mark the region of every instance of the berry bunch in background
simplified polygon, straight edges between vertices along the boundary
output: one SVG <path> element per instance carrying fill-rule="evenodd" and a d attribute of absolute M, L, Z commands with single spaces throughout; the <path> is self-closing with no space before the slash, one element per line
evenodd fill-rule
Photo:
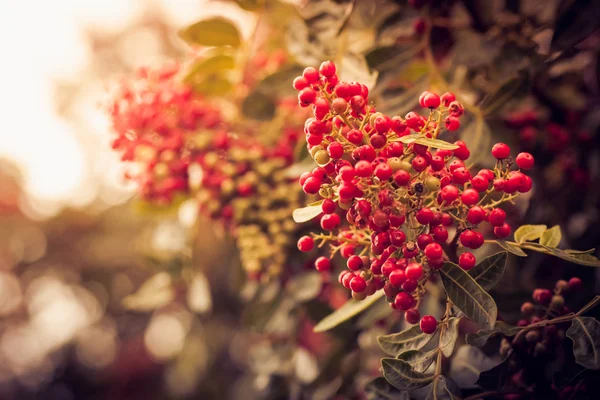
<path fill-rule="evenodd" d="M 487 230 L 497 238 L 506 238 L 512 232 L 505 213 L 499 206 L 532 189 L 532 180 L 523 172 L 533 167 L 534 159 L 529 153 L 520 153 L 513 160 L 509 147 L 501 142 L 493 146 L 491 155 L 497 160 L 494 169 L 473 170 L 467 161 L 471 152 L 464 142 L 449 143 L 439 139 L 444 132 L 458 130 L 464 110 L 453 94 L 425 92 L 419 98 L 420 105 L 427 110 L 426 116 L 412 111 L 403 117 L 382 115 L 369 103 L 368 88 L 356 82 L 339 82 L 334 63 L 324 62 L 318 70 L 309 67 L 294 82 L 300 106 L 313 108 L 313 118 L 306 120 L 305 131 L 308 150 L 318 166 L 302 175 L 299 182 L 306 194 L 317 194 L 322 198 L 320 224 L 325 232 L 302 237 L 297 244 L 301 251 L 309 251 L 316 245 L 330 244 L 330 258 L 339 253 L 346 261 L 347 269 L 339 275 L 339 282 L 352 291 L 353 298 L 362 300 L 383 288 L 392 307 L 406 312 L 406 320 L 414 324 L 420 321 L 423 332 L 432 333 L 436 328 L 436 320 L 430 316 L 420 318 L 417 308 L 426 292 L 425 283 L 449 260 L 456 261 L 465 272 L 474 267 L 477 261 L 472 251 L 483 246 Z M 332 264 L 329 258 L 320 257 L 314 265 L 319 271 L 329 270 Z"/>

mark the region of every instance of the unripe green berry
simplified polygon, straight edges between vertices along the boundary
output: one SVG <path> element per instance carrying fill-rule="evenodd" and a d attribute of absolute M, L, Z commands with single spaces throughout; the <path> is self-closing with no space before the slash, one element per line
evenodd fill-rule
<path fill-rule="evenodd" d="M 430 191 L 434 191 L 439 189 L 440 187 L 440 181 L 437 177 L 433 176 L 430 176 L 425 179 L 425 184 L 426 188 Z"/>
<path fill-rule="evenodd" d="M 311 148 L 309 152 L 311 156 L 312 157 L 314 158 L 317 152 L 324 150 L 324 148 L 320 145 L 319 145 Z"/>
<path fill-rule="evenodd" d="M 366 290 L 362 292 L 352 292 L 352 296 L 354 300 L 360 301 L 364 300 L 367 296 Z"/>
<path fill-rule="evenodd" d="M 321 151 L 316 152 L 314 156 L 314 158 L 318 165 L 325 165 L 330 161 L 330 157 L 327 151 L 323 150 L 319 150 Z"/>
<path fill-rule="evenodd" d="M 406 161 L 402 161 L 400 165 L 400 169 L 404 170 L 405 171 L 410 172 L 412 169 L 412 165 L 411 163 Z"/>
<path fill-rule="evenodd" d="M 393 172 L 395 172 L 401 169 L 402 161 L 397 157 L 392 157 L 387 160 L 388 165 L 391 167 Z"/>
<path fill-rule="evenodd" d="M 564 308 L 565 302 L 564 297 L 560 295 L 555 295 L 554 297 L 553 295 L 550 305 L 550 307 L 556 309 L 561 309 L 563 306 Z"/>

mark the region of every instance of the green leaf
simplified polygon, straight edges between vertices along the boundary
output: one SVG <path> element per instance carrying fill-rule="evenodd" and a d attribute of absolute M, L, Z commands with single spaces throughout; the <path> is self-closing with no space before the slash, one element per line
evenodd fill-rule
<path fill-rule="evenodd" d="M 259 91 L 254 91 L 245 98 L 242 104 L 242 112 L 246 117 L 257 120 L 264 121 L 272 119 L 276 111 L 276 106 L 272 97 Z"/>
<path fill-rule="evenodd" d="M 476 119 L 472 122 L 467 124 L 464 128 L 461 135 L 461 140 L 463 140 L 471 151 L 471 154 L 468 161 L 475 164 L 484 160 L 488 153 L 491 146 L 492 138 L 492 133 L 490 127 L 482 117 L 476 115 Z"/>
<path fill-rule="evenodd" d="M 294 78 L 302 74 L 303 68 L 298 65 L 290 65 L 284 67 L 276 72 L 263 78 L 257 85 L 257 90 L 265 94 L 280 97 L 287 95 L 297 94 L 297 91 L 292 87 L 292 82 Z"/>
<path fill-rule="evenodd" d="M 578 254 L 592 254 L 594 253 L 596 249 L 594 248 L 587 250 L 579 250 L 569 249 L 563 250 L 566 252 L 573 255 Z"/>
<path fill-rule="evenodd" d="M 556 225 L 551 228 L 544 231 L 541 236 L 539 241 L 542 245 L 550 247 L 557 247 L 561 240 L 562 235 L 561 234 L 561 230 L 559 225 Z"/>
<path fill-rule="evenodd" d="M 386 299 L 382 297 L 371 307 L 360 316 L 357 320 L 355 326 L 360 329 L 366 329 L 373 326 L 377 321 L 387 318 L 391 314 L 395 312 L 390 306 Z"/>
<path fill-rule="evenodd" d="M 509 242 L 498 240 L 496 243 L 501 247 L 508 251 L 509 252 L 520 257 L 527 257 L 527 254 L 519 247 Z"/>
<path fill-rule="evenodd" d="M 222 96 L 228 93 L 233 89 L 233 85 L 228 79 L 224 78 L 215 77 L 213 76 L 200 82 L 193 85 L 193 90 L 204 95 L 209 96 Z"/>
<path fill-rule="evenodd" d="M 223 70 L 230 70 L 234 68 L 236 64 L 235 59 L 233 56 L 225 54 L 217 54 L 215 56 L 199 60 L 193 63 L 190 67 L 188 72 L 183 81 L 186 83 L 190 84 L 196 81 L 202 80 L 202 78 L 208 75 L 220 74 Z"/>
<path fill-rule="evenodd" d="M 416 139 L 415 143 L 435 148 L 439 149 L 452 150 L 457 149 L 459 146 L 442 140 L 423 137 Z"/>
<path fill-rule="evenodd" d="M 415 371 L 411 366 L 411 365 L 404 361 L 392 358 L 383 358 L 381 362 L 383 370 L 383 375 L 387 381 L 395 387 L 401 390 L 414 390 L 425 386 L 434 380 L 434 375 L 428 375 Z"/>
<path fill-rule="evenodd" d="M 238 47 L 241 43 L 241 36 L 236 26 L 231 22 L 223 18 L 213 18 L 200 21 L 184 28 L 178 32 L 179 37 L 191 45 L 210 46 L 227 46 Z"/>
<path fill-rule="evenodd" d="M 353 299 L 348 300 L 345 304 L 319 322 L 313 329 L 314 332 L 322 332 L 327 331 L 341 324 L 365 310 L 371 306 L 380 298 L 384 296 L 383 290 L 381 290 L 361 301 L 357 301 Z"/>
<path fill-rule="evenodd" d="M 582 265 L 600 267 L 600 261 L 597 257 L 593 256 L 587 252 L 578 252 L 574 253 L 566 251 L 561 249 L 545 246 L 538 243 L 534 243 L 528 242 L 522 244 L 523 248 L 540 252 L 546 254 L 555 256 L 565 260 L 571 262 Z"/>
<path fill-rule="evenodd" d="M 517 243 L 522 243 L 528 241 L 539 239 L 544 231 L 547 229 L 547 225 L 521 225 L 514 233 L 514 238 Z"/>
<path fill-rule="evenodd" d="M 466 343 L 473 346 L 480 347 L 484 346 L 486 344 L 490 337 L 500 333 L 508 337 L 514 336 L 525 328 L 509 325 L 502 321 L 497 321 L 493 329 L 484 329 L 479 331 L 475 333 L 470 333 L 466 335 Z"/>
<path fill-rule="evenodd" d="M 506 263 L 508 256 L 508 252 L 499 252 L 488 257 L 483 260 L 477 265 L 475 267 L 468 271 L 468 274 L 485 290 L 490 290 L 495 286 L 502 276 L 504 272 Z"/>
<path fill-rule="evenodd" d="M 573 342 L 573 352 L 577 363 L 588 369 L 600 369 L 600 322 L 592 317 L 577 317 L 573 319 L 572 324 L 566 332 L 566 336 L 570 338 Z"/>
<path fill-rule="evenodd" d="M 386 379 L 382 377 L 378 377 L 373 380 L 366 385 L 365 389 L 365 393 L 367 396 L 367 400 L 406 400 L 410 399 L 408 392 L 404 391 L 400 391 L 391 385 Z"/>
<path fill-rule="evenodd" d="M 397 356 L 401 353 L 408 350 L 418 350 L 425 346 L 434 336 L 434 334 L 427 334 L 423 333 L 418 325 L 415 325 L 410 328 L 399 333 L 378 336 L 377 338 L 380 348 L 386 353 L 393 356 Z"/>
<path fill-rule="evenodd" d="M 458 336 L 458 325 L 461 319 L 452 317 L 448 320 L 447 326 L 442 336 L 441 331 L 440 329 L 440 335 L 439 346 L 444 356 L 449 357 L 452 355 Z"/>
<path fill-rule="evenodd" d="M 404 361 L 408 363 L 412 366 L 415 371 L 424 373 L 430 366 L 437 357 L 438 353 L 438 349 L 437 348 L 425 353 L 419 350 L 409 350 L 402 353 L 397 356 L 397 358 Z"/>
<path fill-rule="evenodd" d="M 306 207 L 295 209 L 292 214 L 293 220 L 297 223 L 301 223 L 306 222 L 316 217 L 322 213 L 322 205 L 321 207 L 322 200 L 319 204 L 311 205 Z"/>
<path fill-rule="evenodd" d="M 443 285 L 449 298 L 458 309 L 464 313 L 466 317 L 484 329 L 491 329 L 496 321 L 497 313 L 497 307 L 492 297 L 466 272 L 456 264 L 450 262 L 446 262 L 440 272 Z"/>
<path fill-rule="evenodd" d="M 418 139 L 423 137 L 421 134 L 417 133 L 413 134 L 412 134 L 400 137 L 398 140 L 399 141 L 405 144 L 408 144 L 413 143 Z"/>

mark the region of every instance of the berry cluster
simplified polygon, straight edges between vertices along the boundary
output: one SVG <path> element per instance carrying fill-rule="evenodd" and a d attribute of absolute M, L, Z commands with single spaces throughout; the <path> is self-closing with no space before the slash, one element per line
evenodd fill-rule
<path fill-rule="evenodd" d="M 301 175 L 300 184 L 306 194 L 318 194 L 322 199 L 321 228 L 329 233 L 301 237 L 297 247 L 302 251 L 312 251 L 316 241 L 329 242 L 332 256 L 339 252 L 346 261 L 348 269 L 339 275 L 340 284 L 351 290 L 353 298 L 361 300 L 383 288 L 393 308 L 405 311 L 408 322 L 417 323 L 420 317 L 417 307 L 425 291 L 425 282 L 450 258 L 467 271 L 476 265 L 475 256 L 468 250 L 456 257 L 456 248 L 477 249 L 484 244 L 483 226 L 489 224 L 498 238 L 507 237 L 512 231 L 506 220 L 506 214 L 498 205 L 532 189 L 532 180 L 521 171 L 532 168 L 534 161 L 529 153 L 521 153 L 512 161 L 509 147 L 501 142 L 493 147 L 492 154 L 497 160 L 494 170 L 483 169 L 473 174 L 465 162 L 471 154 L 467 146 L 462 140 L 452 144 L 438 139 L 443 132 L 458 130 L 464 109 L 452 93 L 437 94 L 425 91 L 419 98 L 420 106 L 430 110 L 427 117 L 411 111 L 403 118 L 396 116 L 391 118 L 375 110 L 369 102 L 367 86 L 339 81 L 334 63 L 324 62 L 319 69 L 306 68 L 303 74 L 294 80 L 300 107 L 312 106 L 313 116 L 306 121 L 305 130 L 308 151 L 319 166 Z M 427 316 L 420 320 L 424 332 L 434 332 L 437 322 L 433 317 Z M 320 257 L 314 265 L 319 271 L 331 269 L 330 258 Z M 343 215 L 348 225 L 341 224 Z M 510 170 L 515 163 L 519 170 Z M 450 231 L 457 233 L 450 239 Z"/>
<path fill-rule="evenodd" d="M 181 69 L 179 64 L 168 64 L 156 70 L 144 68 L 139 69 L 136 80 L 122 82 L 109 106 L 113 129 L 117 136 L 112 143 L 113 148 L 121 153 L 122 161 L 132 162 L 132 167 L 125 174 L 126 179 L 134 180 L 140 187 L 140 194 L 144 200 L 167 204 L 171 202 L 175 194 L 189 191 L 188 172 L 191 156 L 187 141 L 191 135 L 203 130 L 214 130 L 222 125 L 222 118 L 218 109 L 209 105 L 203 97 L 193 91 L 191 87 L 179 82 L 178 75 Z"/>
<path fill-rule="evenodd" d="M 549 321 L 568 314 L 572 311 L 565 305 L 565 297 L 580 291 L 582 287 L 582 282 L 580 278 L 574 277 L 568 281 L 562 280 L 557 281 L 554 290 L 544 289 L 534 289 L 532 298 L 534 302 L 526 302 L 522 304 L 521 309 L 522 319 L 518 321 L 518 326 L 525 327 L 542 323 L 542 326 L 522 331 L 512 338 L 503 338 L 500 347 L 500 353 L 503 358 L 511 355 L 510 368 L 511 379 L 509 385 L 513 385 L 521 391 L 534 391 L 538 375 L 543 375 L 544 364 L 561 357 L 559 353 L 563 347 L 566 331 L 570 324 L 569 322 L 543 324 L 544 321 Z M 558 393 L 558 398 L 571 398 L 574 387 L 568 386 L 564 388 L 551 388 Z M 584 389 L 579 385 L 578 390 Z"/>

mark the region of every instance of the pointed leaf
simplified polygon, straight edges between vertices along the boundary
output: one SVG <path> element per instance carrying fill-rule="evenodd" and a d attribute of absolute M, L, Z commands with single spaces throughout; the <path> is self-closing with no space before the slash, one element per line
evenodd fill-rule
<path fill-rule="evenodd" d="M 528 241 L 539 239 L 544 231 L 547 229 L 547 225 L 521 225 L 514 233 L 514 238 L 517 243 L 522 243 Z"/>
<path fill-rule="evenodd" d="M 201 59 L 195 62 L 190 66 L 189 71 L 185 77 L 184 82 L 189 84 L 198 80 L 207 75 L 218 74 L 226 70 L 230 70 L 235 68 L 235 59 L 232 55 L 224 54 L 218 54 L 208 58 Z"/>
<path fill-rule="evenodd" d="M 392 386 L 386 379 L 382 377 L 378 377 L 373 380 L 366 385 L 365 389 L 365 393 L 367 397 L 367 400 L 409 400 L 410 398 L 407 391 L 401 391 Z"/>
<path fill-rule="evenodd" d="M 497 313 L 497 307 L 493 299 L 470 275 L 457 265 L 447 261 L 444 266 L 440 271 L 442 282 L 449 298 L 456 307 L 465 314 L 466 317 L 481 327 L 487 329 L 491 329 L 496 321 Z"/>
<path fill-rule="evenodd" d="M 316 217 L 322 213 L 322 208 L 320 203 L 315 205 L 311 205 L 306 207 L 295 209 L 292 214 L 293 218 L 296 223 L 302 223 L 310 220 Z"/>
<path fill-rule="evenodd" d="M 414 390 L 425 386 L 434 380 L 434 375 L 427 375 L 416 371 L 406 362 L 401 360 L 390 358 L 383 358 L 381 362 L 383 370 L 383 374 L 386 380 L 395 387 L 401 390 Z"/>
<path fill-rule="evenodd" d="M 497 321 L 493 329 L 484 329 L 479 331 L 475 333 L 470 333 L 466 335 L 466 340 L 467 344 L 478 347 L 482 347 L 486 344 L 490 337 L 500 333 L 506 336 L 510 337 L 515 335 L 525 328 L 514 326 L 509 325 L 502 321 Z"/>
<path fill-rule="evenodd" d="M 523 244 L 524 248 L 540 252 L 546 254 L 555 256 L 565 260 L 571 262 L 582 265 L 600 267 L 600 261 L 597 257 L 593 256 L 587 252 L 577 252 L 575 253 L 566 251 L 561 249 L 549 247 L 538 243 L 527 242 Z"/>
<path fill-rule="evenodd" d="M 458 387 L 453 381 L 446 377 L 440 375 L 436 377 L 430 385 L 428 389 L 427 397 L 425 397 L 425 400 L 451 400 L 459 396 L 454 397 L 453 391 L 458 391 Z"/>
<path fill-rule="evenodd" d="M 397 140 L 405 144 L 408 144 L 413 143 L 418 139 L 424 137 L 420 134 L 416 133 L 417 134 L 412 134 L 400 137 Z"/>
<path fill-rule="evenodd" d="M 508 251 L 509 252 L 520 257 L 527 257 L 527 253 L 526 253 L 519 247 L 515 245 L 510 242 L 499 240 L 496 243 L 501 247 Z"/>
<path fill-rule="evenodd" d="M 483 260 L 477 265 L 475 267 L 468 271 L 469 275 L 485 290 L 489 290 L 495 286 L 502 276 L 504 272 L 507 258 L 508 257 L 507 252 L 499 252 L 488 257 Z"/>
<path fill-rule="evenodd" d="M 459 146 L 442 140 L 423 137 L 422 138 L 418 138 L 415 142 L 415 143 L 439 149 L 452 150 L 457 149 Z"/>
<path fill-rule="evenodd" d="M 327 331 L 339 325 L 360 313 L 371 306 L 380 298 L 384 296 L 383 289 L 370 296 L 365 299 L 366 300 L 358 301 L 351 299 L 348 301 L 338 309 L 319 322 L 313 329 L 314 332 L 322 332 Z"/>
<path fill-rule="evenodd" d="M 512 349 L 504 359 L 501 363 L 490 369 L 480 373 L 476 384 L 485 389 L 490 390 L 495 390 L 500 387 L 504 387 L 505 382 L 509 376 L 509 360 Z"/>
<path fill-rule="evenodd" d="M 544 231 L 541 236 L 539 243 L 545 246 L 552 247 L 557 247 L 560 242 L 562 237 L 561 232 L 560 226 L 556 225 L 551 228 Z"/>
<path fill-rule="evenodd" d="M 305 302 L 315 298 L 321 293 L 323 279 L 320 273 L 316 271 L 310 271 L 299 274 L 295 276 L 287 282 L 286 289 L 290 296 L 292 298 L 298 302 Z"/>
<path fill-rule="evenodd" d="M 593 0 L 578 0 L 569 2 L 569 6 L 564 8 L 559 14 L 556 19 L 554 33 L 551 42 L 551 50 L 556 51 L 569 49 L 586 38 L 595 31 L 600 28 L 600 19 L 597 18 L 598 3 Z"/>
<path fill-rule="evenodd" d="M 237 28 L 232 22 L 222 18 L 212 18 L 197 22 L 189 26 L 184 28 L 178 32 L 179 37 L 191 45 L 210 46 L 226 46 L 239 47 L 241 40 L 240 34 Z"/>
<path fill-rule="evenodd" d="M 439 346 L 444 356 L 449 357 L 452 355 L 458 336 L 458 326 L 460 319 L 458 318 L 450 318 L 447 324 L 447 326 L 444 332 L 440 337 Z M 440 329 L 440 334 L 442 332 Z"/>
<path fill-rule="evenodd" d="M 270 96 L 260 91 L 257 90 L 250 93 L 244 100 L 241 107 L 244 115 L 249 118 L 261 121 L 266 121 L 272 119 L 275 114 L 276 110 L 275 100 Z"/>
<path fill-rule="evenodd" d="M 600 369 L 600 322 L 592 317 L 577 317 L 573 319 L 571 327 L 570 326 L 565 335 L 573 341 L 573 351 L 577 363 L 588 369 Z"/>
<path fill-rule="evenodd" d="M 379 345 L 384 352 L 390 355 L 397 356 L 401 353 L 408 350 L 418 350 L 425 346 L 434 336 L 434 334 L 427 334 L 423 333 L 418 325 L 415 325 L 403 332 L 387 335 L 378 336 L 377 338 Z"/>
<path fill-rule="evenodd" d="M 404 361 L 408 363 L 412 366 L 415 371 L 424 373 L 430 366 L 437 357 L 438 353 L 438 349 L 437 348 L 427 352 L 423 352 L 419 350 L 409 350 L 404 352 L 400 354 L 397 358 Z"/>

